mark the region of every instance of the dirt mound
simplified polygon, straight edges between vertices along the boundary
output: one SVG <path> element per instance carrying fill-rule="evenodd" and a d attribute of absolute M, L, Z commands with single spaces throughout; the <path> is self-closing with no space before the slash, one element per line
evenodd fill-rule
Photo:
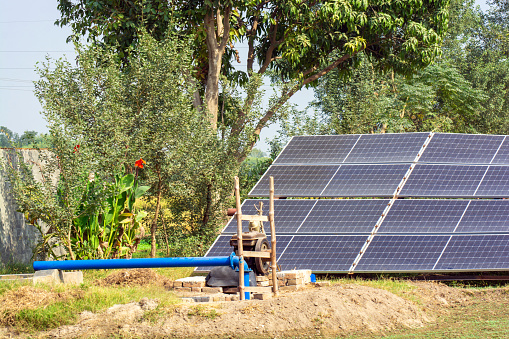
<path fill-rule="evenodd" d="M 121 286 L 140 286 L 152 284 L 163 286 L 169 286 L 171 280 L 163 276 L 158 274 L 151 269 L 147 268 L 139 268 L 135 269 L 129 269 L 116 272 L 106 277 L 106 278 L 95 281 L 95 284 L 99 286 L 112 286 L 116 285 Z"/>
<path fill-rule="evenodd" d="M 82 291 L 76 290 L 61 292 L 56 292 L 48 291 L 29 286 L 20 286 L 19 288 L 8 291 L 0 298 L 0 325 L 15 325 L 16 319 L 16 314 L 23 309 L 35 309 L 55 302 L 67 300 L 71 298 L 80 298 L 82 294 Z"/>
<path fill-rule="evenodd" d="M 336 336 L 360 331 L 382 333 L 398 327 L 418 328 L 435 319 L 435 313 L 430 309 L 384 290 L 358 285 L 337 285 L 329 287 L 308 289 L 296 292 L 286 292 L 273 299 L 232 302 L 189 304 L 182 304 L 172 310 L 168 310 L 160 320 L 153 322 L 145 321 L 143 316 L 137 313 L 138 321 L 130 322 L 120 321 L 106 312 L 95 317 L 85 313 L 76 325 L 66 326 L 44 333 L 44 337 L 66 338 L 85 337 L 106 337 L 110 336 L 151 338 L 164 337 L 192 338 L 196 337 L 205 338 L 230 337 L 234 338 L 308 336 Z M 437 293 L 442 293 L 443 286 L 438 286 Z M 436 286 L 430 285 L 432 289 Z"/>

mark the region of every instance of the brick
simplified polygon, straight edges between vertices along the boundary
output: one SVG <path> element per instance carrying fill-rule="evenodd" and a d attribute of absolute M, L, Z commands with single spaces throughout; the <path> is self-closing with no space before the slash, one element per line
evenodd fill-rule
<path fill-rule="evenodd" d="M 264 275 L 260 276 L 256 276 L 256 281 L 258 282 L 269 281 L 269 277 Z"/>
<path fill-rule="evenodd" d="M 191 287 L 191 291 L 194 292 L 202 293 L 200 292 L 202 292 L 202 288 L 200 287 Z"/>
<path fill-rule="evenodd" d="M 223 295 L 216 295 L 212 296 L 212 301 L 217 302 L 225 301 L 225 298 L 227 298 Z"/>
<path fill-rule="evenodd" d="M 195 281 L 184 281 L 183 283 L 183 287 L 191 287 L 189 288 L 196 287 L 205 287 L 205 282 Z"/>
<path fill-rule="evenodd" d="M 178 287 L 173 289 L 177 292 L 191 292 L 191 288 L 189 287 Z"/>
<path fill-rule="evenodd" d="M 212 300 L 212 298 L 208 296 L 201 296 L 197 297 L 194 297 L 195 301 L 198 302 L 211 302 Z"/>
<path fill-rule="evenodd" d="M 272 298 L 272 293 L 255 293 L 253 294 L 252 295 L 253 299 L 262 300 L 267 300 Z"/>
<path fill-rule="evenodd" d="M 269 281 L 259 281 L 261 282 L 257 282 L 257 286 L 264 287 L 268 287 L 269 285 Z"/>
<path fill-rule="evenodd" d="M 239 301 L 239 296 L 237 295 L 232 295 L 231 297 L 231 301 Z"/>
<path fill-rule="evenodd" d="M 173 283 L 173 287 L 175 288 L 179 288 L 183 287 L 183 285 L 182 281 L 174 281 Z"/>
<path fill-rule="evenodd" d="M 203 287 L 202 290 L 202 292 L 207 293 L 221 293 L 223 292 L 223 288 L 221 287 Z"/>
<path fill-rule="evenodd" d="M 229 295 L 225 296 L 225 301 L 231 301 L 232 300 L 231 296 L 227 296 Z"/>

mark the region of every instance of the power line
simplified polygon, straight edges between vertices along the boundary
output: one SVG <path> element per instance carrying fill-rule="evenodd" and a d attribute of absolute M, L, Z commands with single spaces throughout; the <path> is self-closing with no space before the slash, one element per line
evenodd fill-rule
<path fill-rule="evenodd" d="M 17 50 L 14 50 L 10 51 L 0 51 L 0 53 L 59 53 L 76 52 L 74 51 L 69 51 L 71 50 L 65 51 L 49 51 L 51 50 L 43 51 L 27 51 Z"/>
<path fill-rule="evenodd" d="M 0 21 L 0 24 L 4 24 L 21 23 L 30 23 L 47 22 L 54 22 L 54 20 L 23 20 L 21 21 Z"/>

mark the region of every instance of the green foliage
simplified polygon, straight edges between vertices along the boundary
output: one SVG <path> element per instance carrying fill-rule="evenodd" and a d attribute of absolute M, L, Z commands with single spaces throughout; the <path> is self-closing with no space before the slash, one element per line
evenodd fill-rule
<path fill-rule="evenodd" d="M 82 257 L 130 256 L 135 244 L 140 214 L 134 214 L 132 196 L 141 196 L 140 187 L 132 186 L 135 161 L 143 158 L 146 162 L 142 171 L 137 172 L 137 181 L 149 188 L 147 195 L 157 200 L 161 197 L 177 197 L 182 203 L 174 209 L 191 212 L 193 223 L 188 234 L 201 237 L 203 244 L 211 243 L 222 220 L 222 204 L 226 203 L 237 162 L 226 155 L 227 144 L 212 134 L 206 121 L 194 110 L 190 101 L 194 89 L 186 79 L 192 72 L 191 61 L 187 52 L 187 42 L 172 35 L 160 43 L 147 35 L 142 35 L 136 47 L 137 52 L 128 56 L 128 66 L 125 66 L 114 50 L 95 45 L 85 47 L 77 43 L 77 67 L 59 59 L 54 64 L 49 60 L 38 67 L 41 78 L 36 84 L 36 93 L 43 106 L 43 112 L 50 127 L 51 151 L 41 153 L 42 181 L 34 180 L 31 167 L 21 162 L 10 166 L 11 180 L 15 197 L 22 211 L 26 212 L 29 221 L 38 227 L 43 235 L 42 248 L 50 250 L 63 243 L 69 256 L 74 257 L 72 247 L 81 242 Z M 121 232 L 121 226 L 128 221 L 131 227 Z M 155 215 L 151 229 L 155 230 L 158 219 Z M 88 183 L 91 175 L 95 177 L 94 184 Z M 122 244 L 116 244 L 119 238 L 122 232 Z M 107 225 L 119 225 L 116 230 Z M 58 235 L 58 244 L 52 235 Z"/>
<path fill-rule="evenodd" d="M 13 147 L 22 148 L 46 148 L 50 147 L 50 142 L 47 134 L 38 133 L 34 131 L 26 131 L 20 136 L 4 126 L 0 126 L 0 148 L 9 148 Z"/>
<path fill-rule="evenodd" d="M 289 99 L 303 86 L 315 86 L 319 78 L 335 69 L 343 78 L 359 67 L 359 52 L 366 54 L 378 71 L 410 74 L 430 64 L 440 53 L 440 44 L 446 32 L 448 20 L 448 0 L 430 1 L 335 1 L 305 2 L 285 1 L 213 1 L 199 2 L 175 1 L 171 3 L 155 0 L 136 2 L 123 2 L 80 0 L 60 0 L 58 7 L 62 17 L 56 24 L 72 26 L 78 36 L 88 35 L 93 41 L 116 48 L 125 66 L 133 62 L 128 56 L 141 39 L 137 28 L 144 27 L 157 41 L 163 41 L 167 30 L 188 34 L 193 37 L 190 43 L 195 72 L 189 72 L 186 78 L 197 85 L 193 101 L 195 108 L 203 112 L 213 128 L 217 128 L 222 140 L 234 139 L 229 143 L 227 153 L 241 163 L 255 144 L 262 128 L 284 116 L 279 114 Z M 258 96 L 262 94 L 258 90 L 261 76 L 269 74 L 284 84 L 275 99 L 256 115 L 250 114 Z M 247 43 L 249 50 L 245 71 L 233 67 L 241 61 L 234 43 Z M 241 88 L 241 100 L 231 101 L 230 88 Z"/>

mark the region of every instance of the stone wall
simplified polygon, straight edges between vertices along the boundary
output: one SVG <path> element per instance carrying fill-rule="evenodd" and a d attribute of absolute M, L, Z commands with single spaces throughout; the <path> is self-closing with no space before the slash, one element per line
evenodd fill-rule
<path fill-rule="evenodd" d="M 38 232 L 35 227 L 26 223 L 24 217 L 21 213 L 16 212 L 17 208 L 10 190 L 10 186 L 6 179 L 7 175 L 3 171 L 0 165 L 0 263 L 4 264 L 13 262 L 18 263 L 29 264 L 33 254 L 33 249 L 38 239 Z M 37 165 L 40 151 L 31 149 L 22 149 L 21 153 L 25 162 Z M 15 153 L 7 149 L 0 149 L 0 161 L 6 162 L 10 155 L 14 161 L 18 161 Z M 40 180 L 41 176 L 36 165 L 34 167 L 34 177 Z"/>

